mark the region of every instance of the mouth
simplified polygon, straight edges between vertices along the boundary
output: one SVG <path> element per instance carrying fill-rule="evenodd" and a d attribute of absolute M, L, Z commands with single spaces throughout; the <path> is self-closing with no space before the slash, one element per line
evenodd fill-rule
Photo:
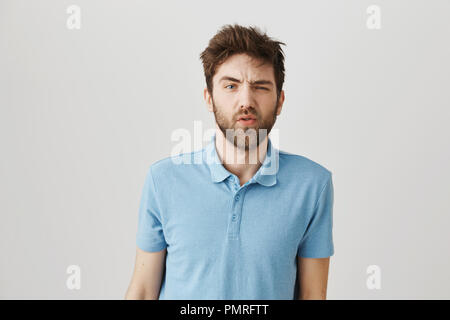
<path fill-rule="evenodd" d="M 250 125 L 256 123 L 256 118 L 255 118 L 252 116 L 246 116 L 248 117 L 243 116 L 238 119 L 238 123 L 241 123 L 243 125 Z"/>
<path fill-rule="evenodd" d="M 238 119 L 238 121 L 243 120 L 247 121 L 248 120 L 256 120 L 256 117 L 254 115 L 250 114 L 246 115 L 241 115 Z"/>

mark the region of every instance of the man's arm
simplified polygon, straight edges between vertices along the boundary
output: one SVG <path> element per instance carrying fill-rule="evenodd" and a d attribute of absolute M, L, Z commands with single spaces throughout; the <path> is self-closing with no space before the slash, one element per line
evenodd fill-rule
<path fill-rule="evenodd" d="M 135 267 L 131 282 L 125 296 L 125 300 L 158 300 L 165 267 L 166 248 L 157 252 L 146 252 L 137 247 Z"/>
<path fill-rule="evenodd" d="M 298 258 L 298 269 L 299 291 L 298 300 L 326 300 L 329 264 L 330 257 L 324 258 L 305 258 L 297 256 Z"/>

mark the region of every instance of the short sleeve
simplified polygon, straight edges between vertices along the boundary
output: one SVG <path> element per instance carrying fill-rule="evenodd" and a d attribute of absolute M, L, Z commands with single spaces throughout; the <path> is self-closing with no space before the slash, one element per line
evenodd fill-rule
<path fill-rule="evenodd" d="M 327 182 L 321 192 L 311 218 L 298 248 L 298 256 L 308 258 L 325 258 L 334 255 L 334 249 L 332 232 L 333 222 L 333 211 L 334 193 L 331 173 Z"/>
<path fill-rule="evenodd" d="M 147 173 L 141 197 L 139 210 L 138 223 L 138 229 L 136 237 L 136 243 L 139 248 L 145 251 L 152 252 L 159 251 L 167 247 L 163 231 L 163 227 L 161 217 L 161 212 L 153 179 L 151 167 L 150 167 Z"/>

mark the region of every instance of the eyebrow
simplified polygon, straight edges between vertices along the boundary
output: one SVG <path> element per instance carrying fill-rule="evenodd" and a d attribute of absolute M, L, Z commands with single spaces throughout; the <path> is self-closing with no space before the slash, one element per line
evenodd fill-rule
<path fill-rule="evenodd" d="M 268 80 L 255 80 L 257 81 L 252 81 L 249 83 L 253 84 L 257 84 L 264 85 L 264 84 L 273 86 L 273 82 Z M 221 82 L 226 80 L 239 83 L 243 82 L 235 78 L 228 76 L 224 76 L 218 81 Z"/>

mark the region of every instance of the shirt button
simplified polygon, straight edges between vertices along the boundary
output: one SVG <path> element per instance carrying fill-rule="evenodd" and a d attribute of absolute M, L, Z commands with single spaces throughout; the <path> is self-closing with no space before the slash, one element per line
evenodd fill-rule
<path fill-rule="evenodd" d="M 240 197 L 238 194 L 235 198 L 237 202 L 240 198 Z"/>
<path fill-rule="evenodd" d="M 236 221 L 237 220 L 237 216 L 238 215 L 234 214 L 232 216 L 232 221 Z"/>

